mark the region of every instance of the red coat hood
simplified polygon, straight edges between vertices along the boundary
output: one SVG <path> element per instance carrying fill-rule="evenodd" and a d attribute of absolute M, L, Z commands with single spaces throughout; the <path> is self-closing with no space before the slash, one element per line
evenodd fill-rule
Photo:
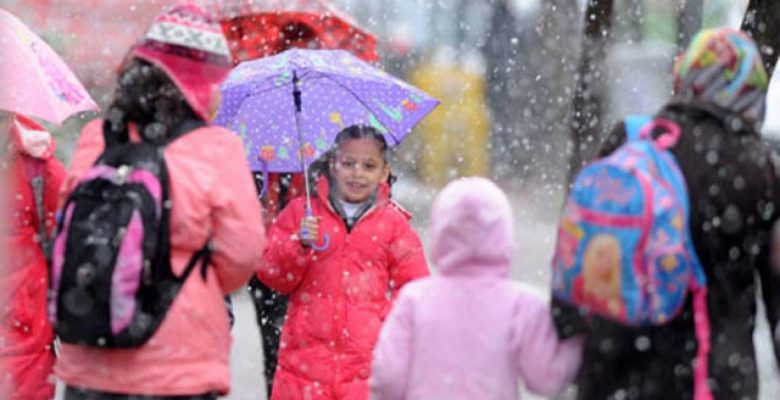
<path fill-rule="evenodd" d="M 49 159 L 54 155 L 55 147 L 55 142 L 49 132 L 42 126 L 31 119 L 16 114 L 12 125 L 11 132 L 12 141 L 13 145 L 19 152 L 38 159 Z"/>

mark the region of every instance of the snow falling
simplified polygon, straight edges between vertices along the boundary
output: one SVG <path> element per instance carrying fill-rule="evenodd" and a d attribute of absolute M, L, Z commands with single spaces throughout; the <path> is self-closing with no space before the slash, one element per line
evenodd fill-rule
<path fill-rule="evenodd" d="M 654 115 L 673 96 L 675 57 L 683 51 L 700 28 L 729 27 L 751 31 L 765 60 L 777 61 L 778 49 L 765 36 L 777 34 L 780 18 L 769 20 L 771 6 L 756 0 L 623 0 L 319 0 L 286 2 L 327 4 L 320 19 L 331 27 L 343 22 L 353 27 L 346 39 L 327 33 L 278 33 L 290 48 L 346 47 L 355 57 L 343 63 L 353 72 L 370 68 L 376 79 L 394 77 L 417 89 L 364 85 L 374 98 L 397 89 L 391 100 L 357 110 L 370 100 L 354 99 L 345 110 L 326 108 L 352 95 L 334 92 L 351 84 L 344 77 L 307 99 L 317 108 L 301 126 L 315 131 L 313 140 L 292 138 L 297 127 L 294 110 L 266 117 L 287 95 L 260 97 L 265 90 L 298 85 L 290 79 L 270 84 L 259 68 L 248 68 L 249 60 L 271 56 L 276 50 L 238 18 L 263 4 L 285 4 L 272 0 L 194 0 L 197 4 L 222 17 L 223 25 L 233 60 L 245 61 L 238 82 L 257 74 L 246 92 L 225 93 L 211 116 L 240 136 L 258 181 L 267 178 L 267 166 L 285 159 L 288 166 L 306 157 L 327 157 L 336 132 L 328 138 L 321 126 L 347 126 L 361 122 L 385 134 L 398 122 L 401 143 L 388 151 L 393 178 L 392 199 L 408 212 L 430 262 L 430 214 L 437 192 L 456 178 L 477 175 L 493 179 L 511 200 L 516 240 L 510 277 L 549 300 L 551 288 L 551 267 L 561 213 L 576 172 L 595 158 L 615 127 L 627 115 Z M 40 122 L 56 138 L 56 156 L 66 167 L 71 163 L 82 129 L 97 117 L 104 117 L 109 125 L 120 127 L 131 117 L 111 105 L 117 92 L 117 73 L 131 47 L 170 0 L 55 1 L 0 0 L 0 6 L 20 19 L 64 60 L 103 113 L 84 107 L 60 124 L 41 118 Z M 286 271 L 269 266 L 268 274 L 292 285 L 304 281 L 306 287 L 291 294 L 289 301 L 306 306 L 294 310 L 316 337 L 328 338 L 329 349 L 370 336 L 382 324 L 367 317 L 358 330 L 344 328 L 352 317 L 324 288 L 338 282 L 348 303 L 390 304 L 399 283 L 396 276 L 376 272 L 384 257 L 410 257 L 414 243 L 391 235 L 393 227 L 381 224 L 376 233 L 352 239 L 352 223 L 328 232 L 334 237 L 348 237 L 340 246 L 354 246 L 361 268 L 344 267 L 339 277 L 320 275 L 308 282 L 306 269 L 331 256 L 326 243 L 311 255 L 295 260 L 299 268 Z M 231 390 L 224 400 L 266 399 L 262 334 L 277 338 L 288 311 L 275 293 L 257 281 L 233 293 L 227 306 L 232 311 Z M 757 315 L 744 323 L 754 327 L 755 355 L 735 352 L 713 361 L 751 375 L 758 366 L 758 400 L 780 399 L 780 378 L 772 342 L 780 345 L 780 324 L 769 326 L 763 301 L 757 301 Z M 699 195 L 720 200 L 728 193 L 743 194 L 755 178 L 729 165 L 729 148 L 698 128 L 689 133 L 699 139 L 692 152 L 717 171 L 718 178 Z M 736 199 L 717 212 L 702 206 L 701 230 L 731 236 L 776 216 L 775 204 L 756 204 L 747 212 Z M 774 150 L 780 147 L 780 91 L 776 79 L 771 79 L 761 134 Z M 726 270 L 739 260 L 760 258 L 764 236 L 722 249 Z M 616 353 L 621 345 L 643 354 L 660 346 L 652 335 L 638 335 L 627 344 L 608 337 L 594 343 L 604 353 Z M 81 222 L 101 234 L 88 239 L 120 246 L 127 232 L 112 237 L 107 208 Z M 93 299 L 83 289 L 64 293 L 63 304 L 73 315 L 92 313 Z M 88 101 L 63 75 L 48 83 L 63 99 L 77 103 Z M 160 85 L 139 98 L 140 107 L 153 108 L 176 87 Z M 165 140 L 167 118 L 159 117 L 140 134 L 152 140 Z M 90 284 L 100 269 L 87 262 L 74 277 L 81 288 Z M 280 136 L 279 143 L 263 146 L 252 141 L 253 126 Z M 29 206 L 3 218 L 31 226 L 36 225 Z M 107 245 L 96 247 L 95 264 L 111 265 L 113 251 Z M 613 399 L 638 399 L 641 384 L 613 392 Z M 306 76 L 300 86 L 306 111 L 307 89 L 313 91 L 319 82 Z M 24 202 L 29 195 L 2 196 L 5 210 Z M 193 227 L 171 221 L 171 236 L 186 236 Z M 148 65 L 124 76 L 126 83 L 149 76 Z M 192 157 L 215 158 L 222 149 L 202 147 Z M 10 114 L 0 110 L 0 134 L 11 130 Z M 726 124 L 734 133 L 748 129 L 741 118 L 732 118 Z M 752 163 L 761 166 L 780 160 L 751 153 Z M 674 365 L 674 375 L 693 376 L 691 365 Z M 576 399 L 577 387 L 571 384 L 556 399 Z M 400 116 L 417 112 L 420 116 L 407 130 Z M 251 91 L 253 109 L 237 109 Z M 522 399 L 544 399 L 523 386 Z M 302 362 L 301 371 L 317 371 L 317 363 Z M 767 286 L 749 285 L 759 300 Z M 686 341 L 681 351 L 694 352 L 695 341 Z M 149 269 L 150 261 L 138 257 L 139 270 Z M 331 313 L 333 317 L 309 319 L 314 312 Z M 64 397 L 64 384 L 57 381 L 57 400 Z M 0 138 L 0 149 L 10 149 L 11 139 Z M 780 272 L 780 262 L 774 252 L 770 264 Z M 364 367 L 354 374 L 366 379 L 371 372 Z M 339 161 L 324 158 L 326 171 Z M 162 205 L 168 214 L 175 205 L 169 200 Z M 29 330 L 24 321 L 16 321 L 16 329 Z M 281 352 L 290 345 L 283 338 L 278 345 Z M 144 202 L 138 197 L 126 200 L 139 206 Z M 23 251 L 20 257 L 26 261 L 36 257 Z M 237 111 L 227 116 L 225 109 L 235 105 Z M 376 37 L 374 54 L 369 36 Z M 434 98 L 441 103 L 431 113 Z M 724 344 L 712 337 L 713 347 Z M 451 382 L 451 375 L 435 378 Z M 310 60 L 312 70 L 322 66 Z M 216 254 L 221 244 L 211 243 Z M 0 49 L 0 57 L 13 57 Z"/>

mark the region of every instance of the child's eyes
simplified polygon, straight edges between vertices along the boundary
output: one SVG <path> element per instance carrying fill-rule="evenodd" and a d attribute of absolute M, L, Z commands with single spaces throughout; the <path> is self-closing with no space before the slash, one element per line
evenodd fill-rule
<path fill-rule="evenodd" d="M 342 168 L 349 169 L 354 169 L 360 167 L 362 170 L 370 172 L 375 170 L 379 167 L 374 163 L 360 163 L 355 161 L 347 160 L 341 160 L 339 163 Z"/>

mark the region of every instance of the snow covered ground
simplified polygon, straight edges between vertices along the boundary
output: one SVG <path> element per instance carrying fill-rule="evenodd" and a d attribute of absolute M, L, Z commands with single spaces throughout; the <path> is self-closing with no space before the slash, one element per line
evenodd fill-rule
<path fill-rule="evenodd" d="M 255 311 L 250 295 L 247 290 L 242 290 L 233 295 L 234 312 L 236 319 L 233 329 L 233 343 L 231 355 L 231 393 L 222 399 L 231 400 L 266 400 L 265 380 L 263 374 L 262 359 L 263 355 L 261 346 L 259 329 L 256 322 Z"/>

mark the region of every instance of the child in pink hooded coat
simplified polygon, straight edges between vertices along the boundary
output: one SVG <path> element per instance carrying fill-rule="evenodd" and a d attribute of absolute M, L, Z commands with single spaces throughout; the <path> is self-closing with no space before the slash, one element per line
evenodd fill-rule
<path fill-rule="evenodd" d="M 403 288 L 383 326 L 375 349 L 370 383 L 372 398 L 380 400 L 423 399 L 519 399 L 519 378 L 530 391 L 544 395 L 554 395 L 573 379 L 581 362 L 581 341 L 578 337 L 565 342 L 558 341 L 546 303 L 516 282 L 508 280 L 514 243 L 513 220 L 508 199 L 496 185 L 484 178 L 465 178 L 451 183 L 441 191 L 433 205 L 430 229 L 431 258 L 440 275 L 411 282 Z"/>

